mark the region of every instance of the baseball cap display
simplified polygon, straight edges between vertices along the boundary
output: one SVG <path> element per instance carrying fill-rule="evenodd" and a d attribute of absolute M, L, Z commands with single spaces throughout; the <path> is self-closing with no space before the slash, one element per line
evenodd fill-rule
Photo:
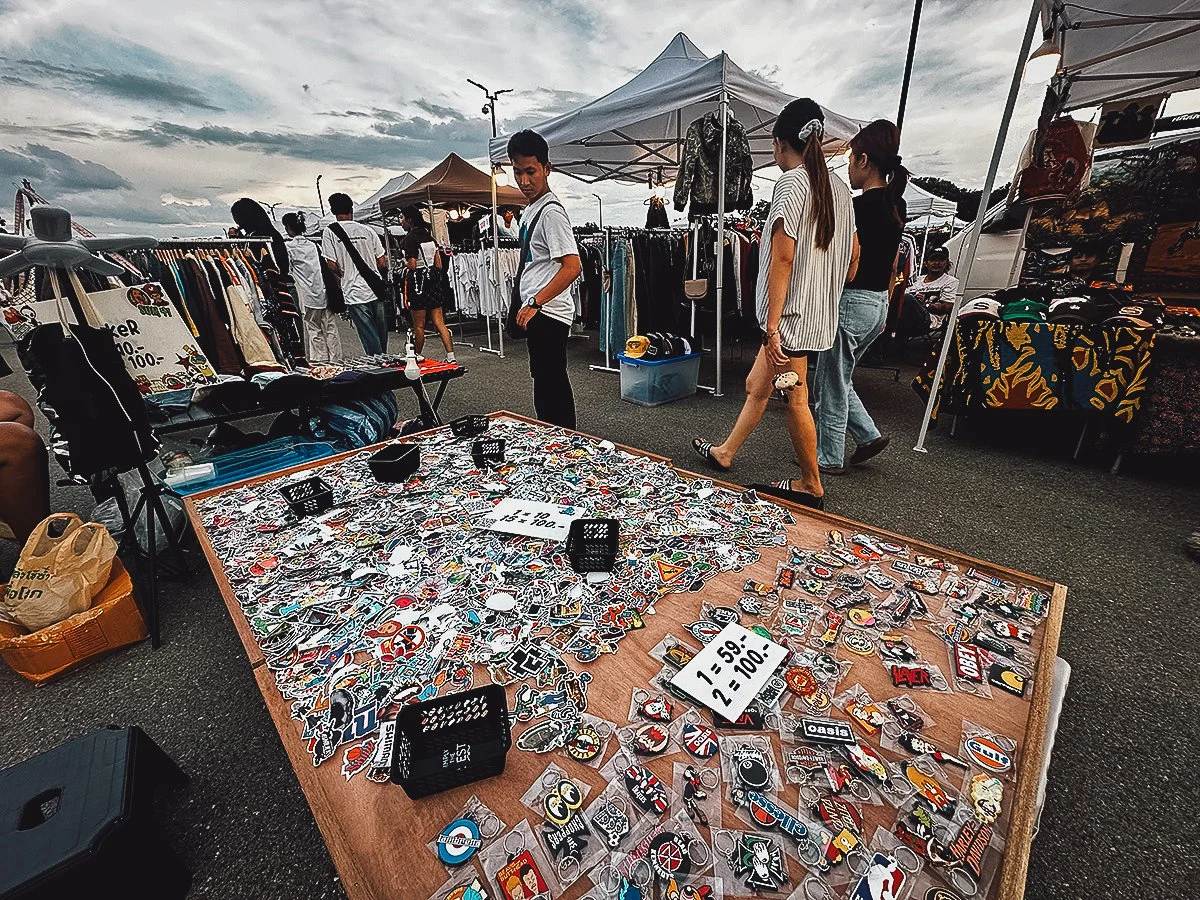
<path fill-rule="evenodd" d="M 1025 299 L 1016 301 L 1005 305 L 1001 313 L 1001 317 L 1004 321 L 1027 322 L 1045 322 L 1047 318 L 1047 305 L 1036 300 Z"/>
<path fill-rule="evenodd" d="M 641 358 L 646 354 L 650 346 L 650 341 L 646 336 L 640 335 L 635 335 L 627 340 L 625 347 L 625 356 L 632 358 Z"/>
<path fill-rule="evenodd" d="M 1062 324 L 1076 324 L 1083 325 L 1096 323 L 1103 318 L 1104 310 L 1102 306 L 1089 297 L 1074 296 L 1056 299 L 1049 305 L 1048 319 L 1051 323 Z"/>
<path fill-rule="evenodd" d="M 998 320 L 1000 316 L 1000 305 L 993 297 L 982 296 L 965 303 L 961 308 L 959 314 L 960 319 L 972 318 Z"/>
<path fill-rule="evenodd" d="M 1104 321 L 1108 324 L 1146 328 L 1157 328 L 1163 324 L 1165 317 L 1165 309 L 1162 304 L 1154 301 L 1134 301 L 1123 304 L 1111 315 Z"/>

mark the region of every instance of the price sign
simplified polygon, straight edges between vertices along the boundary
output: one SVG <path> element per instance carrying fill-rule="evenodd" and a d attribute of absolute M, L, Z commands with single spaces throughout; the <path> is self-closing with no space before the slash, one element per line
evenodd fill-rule
<path fill-rule="evenodd" d="M 731 720 L 736 720 L 760 691 L 789 652 L 786 648 L 736 624 L 729 624 L 696 655 L 691 662 L 673 677 L 671 684 L 700 703 Z"/>
<path fill-rule="evenodd" d="M 568 535 L 572 520 L 580 516 L 583 512 L 574 507 L 507 498 L 500 501 L 486 517 L 484 527 L 496 531 L 549 540 L 564 540 Z"/>

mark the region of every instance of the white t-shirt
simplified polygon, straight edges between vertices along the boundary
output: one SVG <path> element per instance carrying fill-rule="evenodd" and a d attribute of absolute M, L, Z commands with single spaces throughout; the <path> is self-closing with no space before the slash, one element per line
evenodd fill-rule
<path fill-rule="evenodd" d="M 947 272 L 933 280 L 927 280 L 923 277 L 917 280 L 910 289 L 914 293 L 918 294 L 926 305 L 933 303 L 946 303 L 952 305 L 960 292 L 960 282 L 956 277 Z M 940 328 L 946 317 L 946 313 L 930 312 L 931 325 L 935 328 Z"/>
<path fill-rule="evenodd" d="M 327 300 L 321 271 L 320 256 L 316 244 L 304 236 L 288 237 L 286 241 L 292 276 L 295 282 L 302 306 L 320 309 L 326 308 Z"/>
<path fill-rule="evenodd" d="M 568 216 L 553 192 L 548 192 L 526 208 L 522 221 L 522 241 L 527 223 L 532 223 L 540 210 L 548 204 L 552 204 L 540 217 L 529 241 L 528 260 L 521 276 L 520 295 L 523 302 L 528 303 L 536 293 L 549 284 L 560 268 L 558 260 L 566 256 L 578 255 L 578 249 Z M 568 325 L 574 321 L 574 306 L 569 289 L 564 291 L 541 307 L 540 313 Z"/>
<path fill-rule="evenodd" d="M 830 177 L 834 216 L 834 235 L 828 247 L 822 250 L 814 245 L 815 224 L 811 218 L 810 181 L 802 165 L 783 174 L 776 182 L 769 212 L 762 234 L 760 266 L 756 290 L 758 319 L 763 331 L 767 329 L 769 271 L 771 260 L 771 235 L 776 221 L 782 221 L 784 232 L 796 241 L 794 260 L 780 324 L 781 347 L 791 351 L 827 350 L 832 346 L 837 331 L 839 303 L 851 260 L 855 227 L 853 205 L 849 187 L 840 178 Z"/>
<path fill-rule="evenodd" d="M 322 235 L 322 256 L 335 262 L 342 273 L 341 285 L 346 305 L 358 305 L 372 302 L 378 299 L 371 287 L 362 277 L 341 239 L 327 226 Z M 382 244 L 376 232 L 367 225 L 351 221 L 341 221 L 337 223 L 342 227 L 367 267 L 375 268 L 379 257 L 384 255 Z"/>

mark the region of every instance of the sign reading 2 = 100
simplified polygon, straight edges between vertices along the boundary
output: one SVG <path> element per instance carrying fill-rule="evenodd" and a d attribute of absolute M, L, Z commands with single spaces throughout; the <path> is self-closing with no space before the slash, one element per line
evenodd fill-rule
<path fill-rule="evenodd" d="M 701 650 L 687 666 L 673 677 L 671 684 L 704 705 L 730 719 L 736 720 L 762 688 L 788 653 L 786 648 L 736 624 L 729 624 Z"/>

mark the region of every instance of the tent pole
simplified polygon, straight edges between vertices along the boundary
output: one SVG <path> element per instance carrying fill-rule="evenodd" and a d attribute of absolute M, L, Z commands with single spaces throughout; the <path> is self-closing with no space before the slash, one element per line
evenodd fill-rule
<path fill-rule="evenodd" d="M 722 141 L 720 151 L 717 209 L 716 250 L 716 282 L 715 286 L 716 308 L 716 378 L 713 396 L 718 397 L 723 395 L 722 361 L 723 341 L 723 303 L 724 281 L 723 250 L 725 234 L 724 218 L 726 210 L 727 156 L 728 136 L 727 132 L 728 120 L 728 92 L 724 85 L 725 75 L 723 68 L 722 75 L 722 87 L 719 104 Z"/>
<path fill-rule="evenodd" d="M 507 310 L 507 303 L 502 303 L 501 290 L 501 282 L 499 260 L 497 194 L 495 165 L 491 165 L 492 171 L 490 177 L 491 185 L 492 247 L 491 252 L 493 281 L 498 307 L 497 327 L 499 343 L 499 350 L 493 349 L 491 339 L 491 320 L 490 316 L 485 317 L 485 325 L 487 330 L 488 344 L 487 348 L 480 348 L 481 352 L 494 353 L 500 358 L 504 358 L 503 339 L 504 320 L 500 316 L 500 310 Z M 496 130 L 493 125 L 493 138 Z"/>
<path fill-rule="evenodd" d="M 928 240 L 932 214 L 932 204 L 927 216 L 919 262 L 923 265 L 926 255 L 928 247 Z"/>
<path fill-rule="evenodd" d="M 965 271 L 957 273 L 962 289 L 956 298 L 948 316 L 943 341 L 914 451 L 927 452 L 924 446 L 934 407 L 937 402 L 949 348 L 954 336 L 956 322 L 977 250 L 978 243 L 989 200 L 993 189 L 1022 80 L 1022 75 L 1043 4 L 1042 0 L 1033 0 L 1022 42 L 1018 55 L 1009 91 L 981 196 L 979 208 L 966 243 Z"/>

